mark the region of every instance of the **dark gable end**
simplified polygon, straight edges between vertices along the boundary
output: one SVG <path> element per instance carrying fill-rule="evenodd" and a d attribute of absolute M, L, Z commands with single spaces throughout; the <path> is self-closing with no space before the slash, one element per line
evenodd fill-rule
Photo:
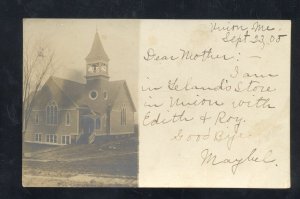
<path fill-rule="evenodd" d="M 109 103 L 113 108 L 114 103 L 117 98 L 119 93 L 120 93 L 120 89 L 125 89 L 125 92 L 128 97 L 129 100 L 132 107 L 135 113 L 136 111 L 136 109 L 133 101 L 129 90 L 127 84 L 125 80 L 121 80 L 117 81 L 111 81 L 110 84 L 109 99 Z"/>
<path fill-rule="evenodd" d="M 55 83 L 61 90 L 63 92 L 75 103 L 78 105 L 77 101 L 81 98 L 83 93 L 85 90 L 85 84 L 84 84 L 77 82 L 69 80 L 63 79 L 56 77 L 52 77 L 52 79 Z"/>
<path fill-rule="evenodd" d="M 32 104 L 33 104 L 33 109 L 39 110 L 44 109 L 51 100 L 55 101 L 58 104 L 59 108 L 65 108 L 78 107 L 78 105 L 62 90 L 61 85 L 59 87 L 59 83 L 56 82 L 57 78 L 53 77 L 50 77 L 47 81 L 42 88 L 36 95 Z"/>

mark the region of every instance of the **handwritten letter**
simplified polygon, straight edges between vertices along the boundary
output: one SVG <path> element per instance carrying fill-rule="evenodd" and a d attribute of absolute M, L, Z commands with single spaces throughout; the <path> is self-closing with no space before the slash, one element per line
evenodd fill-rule
<path fill-rule="evenodd" d="M 202 20 L 143 20 L 141 24 L 140 44 L 139 105 L 139 187 L 237 187 L 286 188 L 290 186 L 289 122 L 290 106 L 290 21 L 271 21 L 249 20 L 245 21 L 237 20 L 232 21 L 218 20 L 214 21 Z"/>

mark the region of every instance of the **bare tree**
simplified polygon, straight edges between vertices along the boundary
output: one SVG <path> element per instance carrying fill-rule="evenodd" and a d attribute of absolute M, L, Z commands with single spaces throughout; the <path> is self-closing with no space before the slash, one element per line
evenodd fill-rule
<path fill-rule="evenodd" d="M 28 121 L 31 115 L 33 102 L 38 92 L 41 88 L 47 79 L 53 74 L 54 62 L 54 52 L 45 42 L 41 41 L 37 41 L 32 44 L 28 41 L 24 43 L 23 54 L 23 111 L 23 133 L 27 127 Z"/>

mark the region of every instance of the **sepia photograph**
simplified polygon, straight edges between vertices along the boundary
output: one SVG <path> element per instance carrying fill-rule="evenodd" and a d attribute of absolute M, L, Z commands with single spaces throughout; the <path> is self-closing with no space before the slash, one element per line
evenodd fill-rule
<path fill-rule="evenodd" d="M 137 99 L 138 82 L 139 22 L 134 20 L 111 20 L 23 19 L 23 124 L 22 183 L 24 187 L 136 187 L 138 172 L 138 140 Z"/>

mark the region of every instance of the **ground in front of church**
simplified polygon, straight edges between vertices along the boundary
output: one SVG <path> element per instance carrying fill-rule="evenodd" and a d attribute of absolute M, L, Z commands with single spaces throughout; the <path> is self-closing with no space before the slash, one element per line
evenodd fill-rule
<path fill-rule="evenodd" d="M 138 159 L 137 161 L 138 137 L 127 137 L 100 144 L 90 144 L 74 145 L 56 146 L 26 143 L 23 144 L 23 150 L 24 154 L 23 161 L 23 174 L 22 183 L 24 187 L 136 187 L 137 183 Z"/>

